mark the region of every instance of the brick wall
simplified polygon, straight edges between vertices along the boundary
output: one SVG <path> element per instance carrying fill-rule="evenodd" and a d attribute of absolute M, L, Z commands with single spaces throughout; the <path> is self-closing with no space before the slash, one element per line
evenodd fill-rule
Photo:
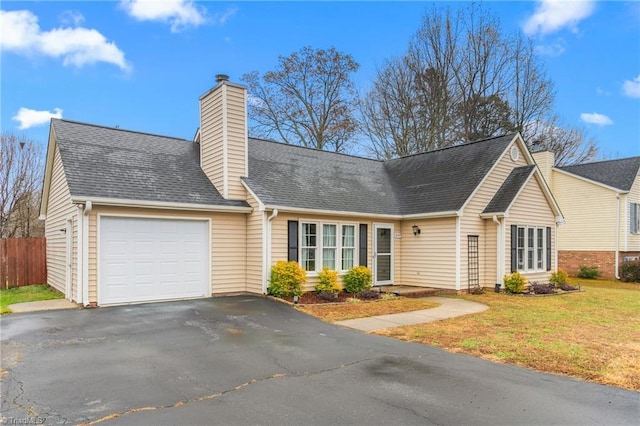
<path fill-rule="evenodd" d="M 577 276 L 579 270 L 579 266 L 597 266 L 601 274 L 601 278 L 608 279 L 615 279 L 615 251 L 570 251 L 560 250 L 558 253 L 558 264 L 559 268 L 563 269 L 571 276 Z"/>

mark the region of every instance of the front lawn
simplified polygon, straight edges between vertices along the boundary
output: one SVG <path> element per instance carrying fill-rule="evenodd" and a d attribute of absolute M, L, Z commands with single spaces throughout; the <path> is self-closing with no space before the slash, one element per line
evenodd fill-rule
<path fill-rule="evenodd" d="M 488 305 L 490 309 L 481 313 L 426 324 L 407 326 L 380 331 L 376 333 L 404 340 L 436 346 L 452 352 L 464 353 L 494 361 L 509 363 L 545 372 L 566 375 L 591 381 L 640 391 L 640 285 L 600 280 L 582 280 L 572 280 L 571 285 L 580 284 L 585 292 L 546 297 L 513 296 L 488 292 L 483 295 L 465 295 L 459 297 Z"/>
<path fill-rule="evenodd" d="M 19 303 L 64 298 L 64 295 L 48 285 L 43 284 L 41 285 L 33 285 L 0 290 L 0 314 L 12 313 L 8 307 L 8 305 Z"/>
<path fill-rule="evenodd" d="M 386 300 L 366 301 L 360 301 L 356 303 L 331 304 L 329 305 L 321 304 L 301 306 L 297 306 L 297 309 L 328 322 L 332 322 L 358 318 L 406 312 L 433 308 L 439 306 L 439 304 L 420 299 L 404 298 L 400 297 Z"/>

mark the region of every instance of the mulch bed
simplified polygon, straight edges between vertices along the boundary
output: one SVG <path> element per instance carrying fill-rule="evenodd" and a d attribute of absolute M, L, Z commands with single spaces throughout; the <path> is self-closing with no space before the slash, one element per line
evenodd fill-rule
<path fill-rule="evenodd" d="M 344 303 L 347 299 L 352 298 L 357 298 L 363 300 L 376 300 L 368 291 L 367 295 L 347 293 L 343 291 L 338 293 L 336 298 L 324 298 L 320 296 L 314 292 L 307 292 L 300 296 L 298 300 L 298 304 L 315 304 L 338 303 Z M 293 297 L 283 297 L 283 299 L 289 302 L 293 303 Z"/>

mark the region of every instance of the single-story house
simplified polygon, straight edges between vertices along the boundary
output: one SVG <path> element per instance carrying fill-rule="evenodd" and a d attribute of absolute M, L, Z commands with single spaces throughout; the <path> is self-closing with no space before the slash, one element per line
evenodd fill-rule
<path fill-rule="evenodd" d="M 512 271 L 520 271 L 531 280 L 546 281 L 557 265 L 557 225 L 563 220 L 560 209 L 520 135 L 512 134 L 431 152 L 385 161 L 311 149 L 247 137 L 246 88 L 218 75 L 215 87 L 200 97 L 200 126 L 193 141 L 59 119 L 51 120 L 41 211 L 46 227 L 49 283 L 83 305 L 105 305 L 201 297 L 223 294 L 267 292 L 271 265 L 280 260 L 299 261 L 309 277 L 307 289 L 311 291 L 323 266 L 343 273 L 356 264 L 371 267 L 375 285 L 410 285 L 462 291 L 476 285 L 492 287 Z"/>
<path fill-rule="evenodd" d="M 558 231 L 558 265 L 572 275 L 577 275 L 580 266 L 597 266 L 603 278 L 618 278 L 620 262 L 640 259 L 640 156 L 560 167 L 554 167 L 554 155 L 549 150 L 533 154 L 563 213 L 566 222 Z"/>

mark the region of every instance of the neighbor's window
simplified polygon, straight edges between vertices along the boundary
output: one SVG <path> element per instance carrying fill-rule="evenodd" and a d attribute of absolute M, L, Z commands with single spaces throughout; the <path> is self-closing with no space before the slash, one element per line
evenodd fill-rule
<path fill-rule="evenodd" d="M 355 225 L 342 225 L 342 270 L 348 270 L 354 266 L 355 262 L 354 256 L 355 252 Z"/>
<path fill-rule="evenodd" d="M 630 203 L 630 232 L 636 234 L 640 233 L 640 203 Z"/>
<path fill-rule="evenodd" d="M 302 223 L 302 245 L 301 243 L 302 250 L 301 263 L 303 268 L 307 271 L 315 271 L 316 267 L 317 241 L 317 224 L 313 223 Z"/>

